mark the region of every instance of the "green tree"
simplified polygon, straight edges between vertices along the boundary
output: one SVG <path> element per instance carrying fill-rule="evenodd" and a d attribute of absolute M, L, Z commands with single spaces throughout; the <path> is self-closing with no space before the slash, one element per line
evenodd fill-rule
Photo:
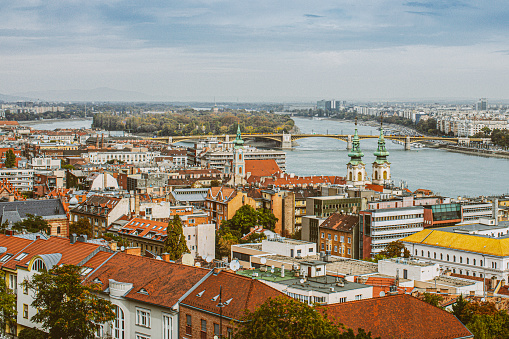
<path fill-rule="evenodd" d="M 452 312 L 450 312 L 464 324 L 466 324 L 465 318 L 465 314 L 466 308 L 469 303 L 468 301 L 464 299 L 462 295 L 460 293 L 460 295 L 456 300 L 455 304 L 452 305 Z"/>
<path fill-rule="evenodd" d="M 17 314 L 16 309 L 16 296 L 12 290 L 8 288 L 5 278 L 5 272 L 0 271 L 0 333 L 5 334 L 6 325 L 7 327 L 8 325 L 11 330 L 16 323 L 16 318 Z"/>
<path fill-rule="evenodd" d="M 402 241 L 397 240 L 399 241 L 393 241 L 387 244 L 384 249 L 380 252 L 381 255 L 386 257 L 388 258 L 403 257 L 408 258 L 410 257 L 410 253 L 408 249 L 407 250 Z"/>
<path fill-rule="evenodd" d="M 84 339 L 93 338 L 98 325 L 114 319 L 113 305 L 109 301 L 96 296 L 102 291 L 97 284 L 82 284 L 80 272 L 81 267 L 70 265 L 64 265 L 60 267 L 54 267 L 49 271 L 34 275 L 31 280 L 23 282 L 24 287 L 29 288 L 34 294 L 34 300 L 31 305 L 39 311 L 31 317 L 31 321 L 41 323 L 41 328 L 49 332 L 49 337 L 53 339 L 67 338 L 74 339 Z"/>
<path fill-rule="evenodd" d="M 257 209 L 258 215 L 258 224 L 269 230 L 274 230 L 275 228 L 276 223 L 278 222 L 278 218 L 275 217 L 271 210 L 263 208 L 258 210 Z"/>
<path fill-rule="evenodd" d="M 422 300 L 436 307 L 437 307 L 441 308 L 440 304 L 443 300 L 444 299 L 441 295 L 434 293 L 429 293 L 425 292 L 423 295 L 423 299 Z"/>
<path fill-rule="evenodd" d="M 246 234 L 250 232 L 250 228 L 258 225 L 259 214 L 252 206 L 248 205 L 244 205 L 238 209 L 233 217 L 229 220 L 222 222 L 221 227 L 228 227 L 233 230 L 238 230 L 242 234 Z"/>
<path fill-rule="evenodd" d="M 190 252 L 187 246 L 187 242 L 183 233 L 183 228 L 181 220 L 179 215 L 175 215 L 172 220 L 168 223 L 167 230 L 167 236 L 164 243 L 164 251 L 170 254 L 170 259 L 175 261 L 180 259 L 184 253 L 188 253 Z"/>
<path fill-rule="evenodd" d="M 273 299 L 269 299 L 252 312 L 246 311 L 241 323 L 234 336 L 235 339 L 269 338 L 288 339 L 312 339 L 316 338 L 325 339 L 370 339 L 371 335 L 360 328 L 358 336 L 351 329 L 346 331 L 342 325 L 336 325 L 325 316 L 314 308 L 306 304 L 290 298 L 281 296 Z"/>
<path fill-rule="evenodd" d="M 50 226 L 47 221 L 40 216 L 35 216 L 31 214 L 27 214 L 25 219 L 21 221 L 17 222 L 13 225 L 13 228 L 20 231 L 25 230 L 30 233 L 44 232 L 49 235 L 49 230 Z"/>
<path fill-rule="evenodd" d="M 36 328 L 26 328 L 22 330 L 21 330 L 18 336 L 18 339 L 46 339 L 48 338 L 48 334 Z"/>
<path fill-rule="evenodd" d="M 73 234 L 82 235 L 87 235 L 88 238 L 92 238 L 93 236 L 92 226 L 88 218 L 80 218 L 75 222 L 70 224 L 69 227 L 69 235 Z"/>
<path fill-rule="evenodd" d="M 227 256 L 230 260 L 231 250 L 231 246 L 240 243 L 240 238 L 239 233 L 231 230 L 227 227 L 222 227 L 220 230 L 216 231 L 216 241 L 215 254 L 216 258 L 220 259 Z"/>
<path fill-rule="evenodd" d="M 6 168 L 12 168 L 16 166 L 16 157 L 12 149 L 9 149 L 5 154 L 5 163 L 4 163 Z"/>

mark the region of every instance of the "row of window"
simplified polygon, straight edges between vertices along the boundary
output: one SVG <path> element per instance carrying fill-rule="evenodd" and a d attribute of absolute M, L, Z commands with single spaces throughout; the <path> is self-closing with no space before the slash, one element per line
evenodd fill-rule
<path fill-rule="evenodd" d="M 334 249 L 333 253 L 344 254 L 344 249 L 340 247 L 338 248 L 337 244 L 335 247 L 334 245 Z M 325 244 L 323 243 L 321 243 L 321 249 L 322 251 L 325 250 Z M 349 248 L 347 248 L 347 254 L 350 255 L 351 253 L 351 249 Z M 332 250 L 328 247 L 327 245 L 327 250 Z"/>
<path fill-rule="evenodd" d="M 412 214 L 408 215 L 396 215 L 392 216 L 374 217 L 372 218 L 373 222 L 382 221 L 400 220 L 411 219 L 419 218 L 423 218 L 423 214 Z"/>
<path fill-rule="evenodd" d="M 200 337 L 203 338 L 207 338 L 208 331 L 207 326 L 207 320 L 203 319 L 201 319 L 200 324 Z M 192 335 L 193 330 L 192 323 L 192 317 L 189 313 L 186 316 L 186 334 L 188 335 Z M 216 323 L 213 323 L 213 328 L 214 336 L 220 336 L 220 325 Z M 233 330 L 231 327 L 227 327 L 227 339 L 232 339 L 233 337 Z"/>
<path fill-rule="evenodd" d="M 409 224 L 396 225 L 382 226 L 377 226 L 373 225 L 372 229 L 374 230 L 372 231 L 388 231 L 402 229 L 417 228 L 421 228 L 423 227 L 423 223 L 413 223 Z"/>
<path fill-rule="evenodd" d="M 496 269 L 498 268 L 498 263 L 494 261 L 491 264 L 491 268 Z M 448 253 L 445 257 L 446 262 L 447 261 L 451 261 L 451 257 Z M 456 255 L 452 255 L 452 262 L 457 262 L 457 258 Z M 464 257 L 460 256 L 458 257 L 459 263 L 463 263 L 463 258 Z M 465 263 L 470 265 L 470 258 L 466 257 Z M 427 250 L 427 257 L 431 259 L 431 252 Z M 433 251 L 433 258 L 437 260 L 437 253 Z M 421 250 L 421 257 L 425 257 L 425 253 L 424 250 Z M 444 256 L 443 253 L 440 253 L 440 260 L 444 260 Z M 472 265 L 476 265 L 476 258 L 472 259 Z M 479 260 L 479 265 L 483 267 L 483 260 Z M 416 257 L 418 255 L 418 251 L 416 248 L 415 253 Z M 507 264 L 507 269 L 509 269 L 509 261 Z"/>
<path fill-rule="evenodd" d="M 344 242 L 345 240 L 345 236 L 339 236 L 340 242 Z M 330 241 L 332 239 L 332 235 L 329 233 L 327 233 L 327 237 Z M 338 234 L 334 235 L 334 241 L 338 241 Z M 322 232 L 321 234 L 321 238 L 324 239 L 325 237 L 325 232 Z M 348 237 L 347 239 L 348 243 L 351 243 L 351 237 Z"/>

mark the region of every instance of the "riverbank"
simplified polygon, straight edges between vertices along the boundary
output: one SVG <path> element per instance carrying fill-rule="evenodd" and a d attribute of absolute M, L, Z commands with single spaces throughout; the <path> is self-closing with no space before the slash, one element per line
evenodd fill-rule
<path fill-rule="evenodd" d="M 460 146 L 454 145 L 450 145 L 438 144 L 430 142 L 421 142 L 429 148 L 439 149 L 443 149 L 452 152 L 478 156 L 485 157 L 500 158 L 505 159 L 509 159 L 509 152 L 503 151 L 498 151 L 483 149 L 468 148 Z"/>

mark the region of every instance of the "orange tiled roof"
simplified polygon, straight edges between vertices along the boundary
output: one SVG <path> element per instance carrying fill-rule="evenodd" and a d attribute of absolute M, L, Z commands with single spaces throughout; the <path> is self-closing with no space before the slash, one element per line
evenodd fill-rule
<path fill-rule="evenodd" d="M 263 160 L 245 160 L 245 173 L 251 173 L 251 176 L 260 177 L 269 177 L 282 171 L 274 159 L 265 159 Z"/>
<path fill-rule="evenodd" d="M 358 216 L 343 214 L 337 213 L 333 213 L 318 227 L 325 228 L 339 231 L 352 232 L 354 227 L 358 224 L 359 220 Z"/>
<path fill-rule="evenodd" d="M 367 332 L 371 332 L 373 337 L 384 339 L 400 338 L 411 339 L 434 338 L 438 339 L 473 338 L 469 330 L 452 314 L 418 299 L 406 294 L 354 301 L 345 303 L 327 305 L 319 308 L 320 312 L 327 313 L 330 319 L 353 329 L 363 328 Z"/>
<path fill-rule="evenodd" d="M 228 305 L 223 308 L 223 315 L 230 318 L 238 320 L 244 313 L 246 309 L 252 311 L 263 303 L 269 298 L 275 298 L 284 294 L 256 279 L 253 279 L 232 273 L 222 271 L 210 276 L 202 283 L 188 296 L 182 302 L 182 304 L 197 308 L 217 314 L 219 310 L 216 306 L 218 301 L 212 301 L 211 299 L 218 295 L 220 287 L 222 287 L 222 300 L 225 302 L 231 299 Z M 199 298 L 198 293 L 203 291 L 203 293 Z"/>
<path fill-rule="evenodd" d="M 130 291 L 126 293 L 125 298 L 153 304 L 169 308 L 176 304 L 179 298 L 183 295 L 206 275 L 210 271 L 205 269 L 173 263 L 122 253 L 117 253 L 88 277 L 85 281 L 94 282 L 99 282 L 103 292 L 109 287 L 109 278 L 119 282 L 132 283 L 133 287 Z"/>
<path fill-rule="evenodd" d="M 167 231 L 168 222 L 163 222 L 138 218 L 133 218 L 119 230 L 119 233 L 128 235 L 137 236 L 154 240 L 164 241 L 167 235 Z"/>
<path fill-rule="evenodd" d="M 0 247 L 5 247 L 6 249 L 4 253 L 0 253 L 0 263 L 3 267 L 5 259 L 9 257 L 9 256 L 14 257 L 22 250 L 33 242 L 32 240 L 17 237 L 13 236 L 8 236 L 0 233 Z"/>
<path fill-rule="evenodd" d="M 384 188 L 382 185 L 368 184 L 365 185 L 366 189 L 367 189 L 378 192 L 383 192 Z"/>

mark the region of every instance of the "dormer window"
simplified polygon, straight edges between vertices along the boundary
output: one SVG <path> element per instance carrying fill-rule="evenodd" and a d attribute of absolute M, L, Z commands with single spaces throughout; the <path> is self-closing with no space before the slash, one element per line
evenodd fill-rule
<path fill-rule="evenodd" d="M 142 288 L 137 292 L 139 293 L 147 295 L 149 295 L 148 291 L 144 288 Z"/>
<path fill-rule="evenodd" d="M 43 272 L 47 271 L 46 265 L 42 259 L 37 259 L 33 262 L 32 266 L 32 270 L 38 271 L 39 272 Z"/>

